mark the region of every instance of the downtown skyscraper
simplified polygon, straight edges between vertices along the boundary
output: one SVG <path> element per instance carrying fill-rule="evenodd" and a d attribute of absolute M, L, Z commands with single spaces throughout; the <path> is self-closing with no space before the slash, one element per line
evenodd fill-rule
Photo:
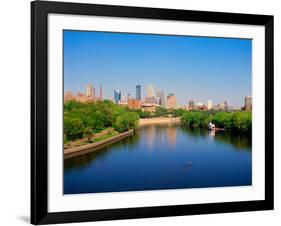
<path fill-rule="evenodd" d="M 147 97 L 154 97 L 154 89 L 153 85 L 148 85 L 147 90 Z"/>
<path fill-rule="evenodd" d="M 114 100 L 117 105 L 120 101 L 121 99 L 121 91 L 117 89 L 118 90 L 114 90 Z"/>
<path fill-rule="evenodd" d="M 159 99 L 159 103 L 161 106 L 165 106 L 166 102 L 165 103 L 165 98 L 164 91 L 157 91 L 157 96 Z"/>
<path fill-rule="evenodd" d="M 136 88 L 136 98 L 137 100 L 141 100 L 141 85 L 137 85 Z"/>
<path fill-rule="evenodd" d="M 95 96 L 95 90 L 92 84 L 88 84 L 86 87 L 86 96 L 89 97 L 94 98 Z"/>
<path fill-rule="evenodd" d="M 245 108 L 244 106 L 245 110 L 249 111 L 252 110 L 252 97 L 250 96 L 246 96 L 245 99 Z"/>
<path fill-rule="evenodd" d="M 170 108 L 176 108 L 176 96 L 172 93 L 170 93 L 167 97 L 167 107 Z"/>

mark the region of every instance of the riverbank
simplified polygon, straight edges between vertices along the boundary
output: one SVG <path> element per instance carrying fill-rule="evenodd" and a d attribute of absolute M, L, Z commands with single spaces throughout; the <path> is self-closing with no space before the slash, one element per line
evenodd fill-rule
<path fill-rule="evenodd" d="M 203 128 L 208 128 L 210 123 L 214 124 L 216 128 L 222 128 L 217 130 L 225 129 L 227 131 L 244 134 L 251 134 L 252 130 L 252 112 L 250 111 L 243 111 L 221 112 L 215 112 L 213 113 L 201 111 L 189 111 L 184 113 L 183 113 L 181 117 L 182 124 L 185 126 L 197 126 Z"/>
<path fill-rule="evenodd" d="M 157 117 L 155 118 L 141 118 L 139 121 L 139 127 L 141 127 L 151 125 L 163 124 L 170 125 L 181 125 L 181 118 L 179 117 Z M 215 127 L 217 128 L 212 129 L 212 131 L 225 131 L 225 129 L 223 128 L 219 128 Z M 199 127 L 194 125 L 193 125 L 190 127 Z"/>
<path fill-rule="evenodd" d="M 141 118 L 139 121 L 139 127 L 145 126 L 148 125 L 162 124 L 177 125 L 181 124 L 181 120 L 180 117 L 158 117 L 156 118 Z"/>
<path fill-rule="evenodd" d="M 124 132 L 100 141 L 93 143 L 83 145 L 75 147 L 69 148 L 64 149 L 64 157 L 65 159 L 74 157 L 75 156 L 81 155 L 98 150 L 99 149 L 113 143 L 123 139 L 127 137 L 132 135 L 134 132 L 133 130 L 129 130 L 129 131 Z"/>
<path fill-rule="evenodd" d="M 87 144 L 89 143 L 89 138 L 85 137 L 84 138 L 78 139 L 71 141 L 67 141 L 64 145 L 64 149 L 72 148 L 75 147 Z M 104 130 L 91 136 L 90 139 L 90 140 L 95 141 L 95 140 L 98 141 L 102 138 L 110 134 L 116 133 L 115 132 L 113 128 L 108 128 Z"/>

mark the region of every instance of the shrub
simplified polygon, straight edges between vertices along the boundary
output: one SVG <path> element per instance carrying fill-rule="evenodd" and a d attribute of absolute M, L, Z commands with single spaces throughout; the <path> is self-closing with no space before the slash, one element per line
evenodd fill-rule
<path fill-rule="evenodd" d="M 82 119 L 76 118 L 71 118 L 65 117 L 64 120 L 64 133 L 65 133 L 68 140 L 73 140 L 79 138 L 81 138 L 83 135 L 84 130 L 84 126 L 81 120 Z"/>
<path fill-rule="evenodd" d="M 211 115 L 205 112 L 195 111 L 191 111 L 189 112 L 183 113 L 181 119 L 182 123 L 187 126 L 194 126 L 203 127 L 207 127 L 211 119 Z"/>
<path fill-rule="evenodd" d="M 233 129 L 233 113 L 227 112 L 219 112 L 215 114 L 214 113 L 213 119 L 213 123 L 218 127 L 223 128 L 229 130 Z"/>
<path fill-rule="evenodd" d="M 207 127 L 209 122 L 211 122 L 215 124 L 217 128 L 223 128 L 230 131 L 233 131 L 245 133 L 251 133 L 252 127 L 252 112 L 247 111 L 231 112 L 219 112 L 211 114 L 212 113 L 205 112 L 195 111 L 191 111 L 183 114 L 181 118 L 182 123 L 186 126 L 190 126 Z"/>
<path fill-rule="evenodd" d="M 93 135 L 93 130 L 89 127 L 88 127 L 84 129 L 84 136 L 86 136 L 88 140 L 89 141 L 90 141 Z"/>
<path fill-rule="evenodd" d="M 118 116 L 113 126 L 118 132 L 122 132 L 127 131 L 131 129 L 136 129 L 137 125 L 138 125 L 138 121 L 139 117 L 137 113 L 133 112 L 128 112 L 128 113 Z"/>
<path fill-rule="evenodd" d="M 252 127 L 252 113 L 247 111 L 243 112 L 238 112 L 234 113 L 233 118 L 233 130 L 240 131 L 246 133 L 251 133 Z"/>
<path fill-rule="evenodd" d="M 111 102 L 111 101 L 106 100 L 104 101 L 98 101 L 94 103 L 85 103 L 70 101 L 64 104 L 64 132 L 66 141 L 70 141 L 78 138 L 90 136 L 90 132 L 100 132 L 107 128 L 115 126 L 116 127 L 121 127 L 118 129 L 123 131 L 136 128 L 137 122 L 138 124 L 139 114 L 136 113 L 125 107 L 120 106 Z"/>

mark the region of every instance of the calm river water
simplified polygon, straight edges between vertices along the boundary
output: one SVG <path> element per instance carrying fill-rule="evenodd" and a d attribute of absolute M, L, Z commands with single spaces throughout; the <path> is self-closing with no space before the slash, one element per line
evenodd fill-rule
<path fill-rule="evenodd" d="M 252 181 L 252 164 L 251 141 L 250 137 L 244 137 L 224 132 L 211 133 L 203 129 L 195 129 L 185 128 L 178 126 L 171 126 L 151 125 L 140 129 L 132 136 L 94 152 L 69 159 L 64 160 L 64 194 L 103 192 L 130 191 L 142 190 L 169 189 L 191 188 L 225 186 L 234 186 L 251 185 Z"/>

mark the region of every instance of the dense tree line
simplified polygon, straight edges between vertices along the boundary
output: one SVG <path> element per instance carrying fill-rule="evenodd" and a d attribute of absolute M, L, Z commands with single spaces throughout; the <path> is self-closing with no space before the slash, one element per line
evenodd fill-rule
<path fill-rule="evenodd" d="M 252 129 L 252 112 L 248 111 L 223 112 L 213 112 L 213 113 L 201 111 L 190 111 L 182 114 L 181 119 L 183 125 L 189 126 L 208 127 L 208 123 L 211 122 L 215 124 L 217 128 L 224 128 L 225 130 L 237 132 L 247 133 L 251 133 Z"/>
<path fill-rule="evenodd" d="M 157 107 L 155 112 L 144 112 L 140 110 L 132 110 L 126 107 L 119 106 L 108 100 L 100 101 L 94 103 L 85 103 L 70 101 L 64 104 L 64 137 L 65 141 L 69 141 L 85 137 L 89 139 L 96 133 L 100 132 L 108 128 L 113 128 L 118 132 L 124 132 L 137 127 L 139 118 L 166 117 L 165 116 L 181 117 L 182 124 L 186 126 L 195 126 L 205 128 L 207 128 L 209 122 L 215 123 L 216 127 L 223 128 L 230 131 L 236 131 L 246 133 L 251 133 L 252 125 L 252 113 L 247 111 L 227 112 L 190 111 L 187 111 L 183 109 L 167 109 L 163 107 Z"/>
<path fill-rule="evenodd" d="M 89 138 L 95 133 L 101 132 L 103 130 L 110 127 L 114 128 L 116 131 L 121 132 L 136 128 L 138 124 L 139 115 L 135 112 L 133 112 L 128 109 L 115 104 L 107 100 L 99 101 L 95 103 L 85 103 L 70 101 L 64 104 L 64 140 L 73 140 L 84 137 L 88 137 Z"/>

